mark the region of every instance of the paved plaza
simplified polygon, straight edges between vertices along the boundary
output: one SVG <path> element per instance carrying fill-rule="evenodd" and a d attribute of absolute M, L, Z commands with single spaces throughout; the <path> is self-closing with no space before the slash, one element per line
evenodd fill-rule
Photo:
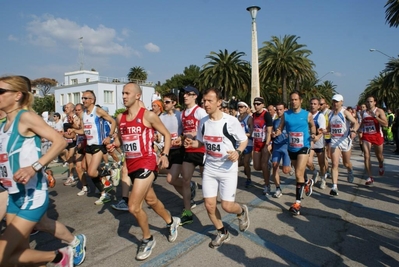
<path fill-rule="evenodd" d="M 68 177 L 63 166 L 52 165 L 57 181 L 56 187 L 50 190 L 51 205 L 49 211 L 49 216 L 66 224 L 73 233 L 84 233 L 87 237 L 87 258 L 81 266 L 186 266 L 276 266 L 399 266 L 399 177 L 398 156 L 391 153 L 393 146 L 386 146 L 385 151 L 385 175 L 381 177 L 377 176 L 379 168 L 375 167 L 375 182 L 373 187 L 365 187 L 363 160 L 359 151 L 355 150 L 352 157 L 354 167 L 355 179 L 353 184 L 346 182 L 346 170 L 340 167 L 339 190 L 339 197 L 330 197 L 328 188 L 321 190 L 316 183 L 313 194 L 302 201 L 301 215 L 294 217 L 287 211 L 295 198 L 294 177 L 282 178 L 283 197 L 277 199 L 262 195 L 262 182 L 259 172 L 255 172 L 254 186 L 246 190 L 244 174 L 240 171 L 236 199 L 239 203 L 247 204 L 250 210 L 250 226 L 247 232 L 241 233 L 238 229 L 238 222 L 235 216 L 222 212 L 223 221 L 230 225 L 228 229 L 232 235 L 231 240 L 218 249 L 209 249 L 208 244 L 216 233 L 207 215 L 202 199 L 201 180 L 196 171 L 194 180 L 200 183 L 196 198 L 197 206 L 194 210 L 194 223 L 179 228 L 179 236 L 174 243 L 168 243 L 166 224 L 144 203 L 144 209 L 148 213 L 150 226 L 157 243 L 152 255 L 145 261 L 141 262 L 134 260 L 141 233 L 133 216 L 127 212 L 113 210 L 110 206 L 120 199 L 120 186 L 113 192 L 115 200 L 100 207 L 93 204 L 98 197 L 95 193 L 80 197 L 76 195 L 78 188 L 63 186 L 62 182 Z M 154 185 L 157 195 L 174 216 L 180 216 L 182 208 L 182 201 L 171 186 L 166 182 L 164 175 L 160 175 Z M 46 232 L 31 237 L 31 245 L 39 249 L 47 250 L 59 248 L 64 245 Z M 377 161 L 373 156 L 374 167 Z M 327 186 L 331 186 L 330 179 Z"/>

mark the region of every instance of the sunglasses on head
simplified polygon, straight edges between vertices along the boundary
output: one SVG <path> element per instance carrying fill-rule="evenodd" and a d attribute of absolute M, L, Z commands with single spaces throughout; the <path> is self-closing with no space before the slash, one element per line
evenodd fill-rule
<path fill-rule="evenodd" d="M 15 90 L 1 88 L 0 89 L 0 95 L 1 95 L 7 92 L 18 92 Z"/>

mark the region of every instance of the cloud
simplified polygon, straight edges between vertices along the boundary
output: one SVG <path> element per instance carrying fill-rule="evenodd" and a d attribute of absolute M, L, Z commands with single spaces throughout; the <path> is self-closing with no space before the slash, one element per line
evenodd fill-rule
<path fill-rule="evenodd" d="M 82 42 L 85 53 L 93 55 L 119 55 L 127 57 L 133 54 L 136 55 L 138 52 L 128 45 L 121 43 L 121 41 L 116 30 L 102 25 L 97 26 L 97 28 L 92 28 L 86 25 L 80 25 L 73 21 L 67 19 L 57 18 L 51 15 L 45 15 L 40 17 L 34 16 L 32 20 L 27 25 L 28 38 L 31 43 L 35 45 L 47 47 L 61 47 L 66 46 L 74 49 L 78 49 L 80 42 L 79 38 L 83 37 Z M 126 36 L 126 30 L 122 30 L 121 36 Z"/>
<path fill-rule="evenodd" d="M 146 50 L 149 50 L 147 51 L 151 52 L 155 53 L 160 52 L 160 48 L 156 45 L 152 43 L 149 43 L 144 46 Z"/>
<path fill-rule="evenodd" d="M 345 76 L 341 73 L 339 72 L 336 72 L 334 71 L 333 75 L 339 77 Z"/>
<path fill-rule="evenodd" d="M 18 38 L 14 37 L 16 36 L 10 35 L 9 35 L 7 39 L 9 40 L 7 41 L 18 41 Z"/>

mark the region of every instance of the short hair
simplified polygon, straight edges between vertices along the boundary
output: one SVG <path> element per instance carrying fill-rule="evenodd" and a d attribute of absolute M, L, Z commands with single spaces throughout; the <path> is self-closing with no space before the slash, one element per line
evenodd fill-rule
<path fill-rule="evenodd" d="M 94 92 L 95 91 L 89 90 L 87 90 L 83 93 L 88 93 L 92 94 L 92 95 L 94 99 L 94 105 L 96 102 L 96 96 Z"/>
<path fill-rule="evenodd" d="M 283 105 L 284 110 L 286 108 L 286 104 L 284 102 L 280 102 L 275 105 L 276 107 L 280 105 Z"/>
<path fill-rule="evenodd" d="M 176 94 L 175 94 L 171 92 L 165 94 L 164 93 L 163 98 L 169 98 L 173 101 L 177 102 L 177 98 Z"/>
<path fill-rule="evenodd" d="M 318 100 L 317 101 L 320 105 L 320 99 L 316 97 L 314 97 L 310 99 L 310 102 L 314 100 Z"/>
<path fill-rule="evenodd" d="M 299 99 L 302 99 L 302 96 L 300 92 L 295 90 L 296 91 L 294 91 L 290 93 L 290 98 L 293 94 L 297 94 L 299 97 Z"/>
<path fill-rule="evenodd" d="M 222 100 L 223 98 L 222 92 L 219 89 L 211 87 L 211 88 L 206 89 L 203 93 L 203 95 L 205 95 L 211 92 L 214 92 L 216 94 L 217 100 Z"/>

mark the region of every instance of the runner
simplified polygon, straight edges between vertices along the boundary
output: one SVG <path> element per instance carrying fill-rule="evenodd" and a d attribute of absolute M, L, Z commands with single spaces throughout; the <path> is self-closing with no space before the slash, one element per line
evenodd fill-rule
<path fill-rule="evenodd" d="M 308 161 L 311 143 L 309 142 L 315 138 L 316 130 L 311 113 L 301 108 L 302 102 L 302 98 L 299 92 L 294 91 L 290 95 L 291 109 L 285 112 L 281 118 L 281 122 L 276 131 L 276 136 L 281 135 L 285 126 L 289 138 L 288 145 L 288 151 L 292 164 L 295 168 L 296 186 L 296 200 L 289 210 L 292 214 L 297 215 L 301 214 L 300 213 L 303 190 L 308 197 L 312 194 L 312 187 L 315 182 L 311 179 L 305 179 L 305 173 L 306 165 Z"/>
<path fill-rule="evenodd" d="M 374 180 L 372 176 L 371 157 L 371 147 L 374 146 L 374 151 L 376 156 L 379 163 L 379 174 L 380 176 L 384 175 L 385 170 L 384 167 L 384 159 L 383 152 L 384 138 L 382 132 L 382 127 L 388 126 L 388 122 L 385 113 L 382 109 L 376 107 L 376 103 L 375 98 L 372 96 L 367 98 L 366 102 L 367 110 L 362 113 L 362 122 L 359 128 L 362 134 L 362 138 L 364 155 L 364 162 L 365 168 L 368 174 L 368 178 L 365 184 L 369 186 L 373 184 Z"/>
<path fill-rule="evenodd" d="M 158 164 L 161 169 L 168 167 L 168 155 L 171 143 L 170 135 L 168 131 L 155 113 L 151 112 L 140 106 L 139 102 L 142 92 L 140 87 L 134 83 L 127 83 L 124 87 L 122 93 L 124 105 L 128 109 L 123 113 L 118 115 L 117 120 L 119 138 L 115 139 L 114 143 L 106 146 L 111 151 L 116 147 L 123 145 L 126 157 L 126 165 L 128 170 L 128 174 L 133 184 L 128 203 L 129 209 L 136 219 L 143 233 L 143 238 L 137 252 L 136 257 L 137 260 L 145 260 L 151 255 L 152 251 L 156 244 L 155 238 L 151 235 L 148 223 L 148 217 L 142 207 L 144 200 L 166 222 L 169 229 L 168 241 L 172 242 L 176 240 L 178 234 L 177 229 L 180 223 L 180 218 L 172 216 L 165 208 L 163 204 L 157 197 L 152 186 L 153 182 L 157 175 Z M 153 149 L 152 142 L 154 135 L 154 129 L 165 136 L 165 140 L 164 149 L 158 162 Z"/>
<path fill-rule="evenodd" d="M 251 169 L 250 165 L 251 157 L 253 150 L 253 142 L 252 138 L 253 124 L 253 118 L 248 112 L 249 107 L 245 102 L 241 101 L 238 104 L 239 115 L 238 119 L 240 122 L 248 138 L 248 142 L 247 146 L 244 150 L 240 158 L 241 164 L 239 162 L 239 166 L 242 164 L 244 167 L 244 174 L 246 175 L 247 179 L 245 185 L 248 189 L 252 184 L 251 175 Z"/>
<path fill-rule="evenodd" d="M 224 243 L 230 240 L 230 234 L 223 224 L 220 213 L 217 207 L 217 196 L 219 191 L 222 209 L 229 213 L 236 214 L 239 221 L 239 227 L 240 231 L 246 231 L 250 223 L 247 205 L 240 205 L 234 201 L 237 187 L 238 169 L 238 159 L 247 145 L 247 137 L 238 120 L 233 116 L 223 113 L 219 108 L 222 103 L 222 94 L 218 89 L 210 88 L 204 92 L 203 98 L 205 109 L 208 114 L 205 118 L 201 119 L 196 139 L 187 137 L 184 142 L 186 148 L 193 147 L 197 148 L 202 146 L 206 147 L 206 158 L 203 176 L 203 194 L 208 216 L 216 228 L 218 233 L 215 239 L 209 243 L 209 247 L 214 248 L 218 248 Z"/>
<path fill-rule="evenodd" d="M 353 117 L 351 113 L 343 108 L 343 96 L 339 94 L 335 94 L 332 99 L 333 104 L 332 107 L 332 111 L 329 116 L 329 125 L 326 131 L 331 133 L 331 149 L 332 171 L 332 175 L 333 185 L 330 192 L 330 196 L 338 196 L 338 189 L 337 185 L 338 181 L 338 168 L 341 155 L 342 155 L 343 163 L 348 172 L 347 177 L 348 182 L 352 183 L 354 179 L 352 165 L 350 160 L 351 154 L 352 141 L 356 134 L 358 127 L 357 120 Z"/>
<path fill-rule="evenodd" d="M 276 105 L 276 118 L 273 122 L 273 126 L 272 139 L 273 143 L 272 160 L 272 169 L 273 167 L 272 175 L 273 175 L 276 187 L 276 191 L 273 195 L 274 198 L 278 198 L 282 196 L 282 190 L 280 186 L 280 181 L 279 168 L 281 160 L 283 160 L 283 166 L 282 170 L 284 174 L 289 174 L 291 170 L 291 161 L 288 152 L 288 135 L 285 128 L 283 129 L 282 134 L 276 137 L 276 131 L 279 126 L 281 122 L 281 118 L 284 116 L 285 108 L 286 108 L 284 103 L 280 103 Z"/>
<path fill-rule="evenodd" d="M 263 195 L 271 195 L 270 184 L 270 175 L 269 162 L 271 146 L 272 119 L 272 118 L 268 111 L 264 108 L 265 104 L 264 99 L 260 97 L 255 97 L 253 105 L 254 105 L 255 111 L 253 114 L 253 135 L 252 133 L 253 141 L 253 165 L 255 170 L 262 170 L 262 173 L 264 181 L 264 186 Z"/>
<path fill-rule="evenodd" d="M 191 211 L 192 201 L 195 196 L 196 184 L 193 187 L 191 182 L 194 170 L 196 166 L 200 166 L 200 171 L 204 164 L 204 155 L 205 149 L 204 147 L 196 148 L 187 147 L 189 148 L 185 148 L 185 152 L 182 166 L 183 188 L 183 198 L 184 208 L 181 217 L 181 225 L 193 223 L 193 216 Z M 186 108 L 182 113 L 183 139 L 187 138 L 194 139 L 196 138 L 199 121 L 207 115 L 204 109 L 199 107 L 195 102 L 199 95 L 199 91 L 195 88 L 191 86 L 186 86 L 184 89 L 184 101 Z"/>
<path fill-rule="evenodd" d="M 326 179 L 325 154 L 325 147 L 324 134 L 326 131 L 326 120 L 323 114 L 319 111 L 320 107 L 319 100 L 318 98 L 312 98 L 310 102 L 310 113 L 312 114 L 315 126 L 316 126 L 316 134 L 315 138 L 312 142 L 312 148 L 310 152 L 307 167 L 311 170 L 313 175 L 312 178 L 316 185 L 317 181 L 320 173 L 321 180 L 322 179 L 321 183 L 326 184 Z M 314 165 L 313 160 L 315 154 L 316 154 L 318 161 L 320 172 L 318 172 Z"/>
<path fill-rule="evenodd" d="M 104 185 L 101 180 L 101 175 L 98 170 L 103 156 L 107 151 L 105 146 L 111 143 L 111 139 L 115 131 L 116 123 L 112 117 L 102 109 L 95 106 L 96 101 L 96 97 L 93 91 L 88 90 L 83 93 L 82 101 L 86 111 L 83 114 L 83 118 L 80 129 L 71 128 L 67 131 L 79 134 L 85 134 L 87 142 L 87 145 L 85 149 L 85 156 L 87 167 L 87 174 L 92 180 L 94 184 L 99 191 L 101 195 L 99 199 L 93 204 L 101 205 L 112 200 L 105 190 Z M 111 125 L 109 136 L 105 136 L 105 121 L 108 121 Z M 112 189 L 112 187 L 108 187 L 108 189 Z"/>

